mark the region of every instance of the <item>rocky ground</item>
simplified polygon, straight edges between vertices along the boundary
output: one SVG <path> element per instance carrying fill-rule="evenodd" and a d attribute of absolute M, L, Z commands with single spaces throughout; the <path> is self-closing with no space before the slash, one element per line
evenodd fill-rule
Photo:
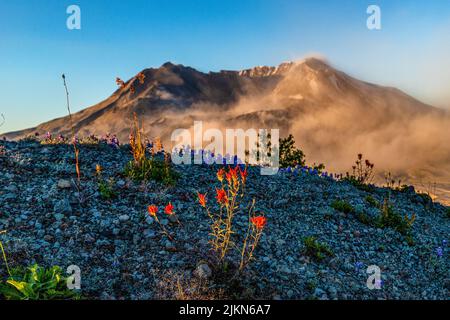
<path fill-rule="evenodd" d="M 127 147 L 117 149 L 106 146 L 82 146 L 80 152 L 82 179 L 80 192 L 76 189 L 73 150 L 67 145 L 41 145 L 35 142 L 0 142 L 6 150 L 0 157 L 0 230 L 7 230 L 6 234 L 0 235 L 12 266 L 36 263 L 45 266 L 58 265 L 64 268 L 77 264 L 81 269 L 83 297 L 99 299 L 151 299 L 176 297 L 171 294 L 173 280 L 179 275 L 183 286 L 193 286 L 207 284 L 211 299 L 221 284 L 215 275 L 214 265 L 210 276 L 208 233 L 209 220 L 197 201 L 196 192 L 208 193 L 211 203 L 217 182 L 215 173 L 218 167 L 193 165 L 174 167 L 181 177 L 173 188 L 154 182 L 143 184 L 130 181 L 122 175 L 124 166 L 132 157 Z M 246 197 L 256 199 L 257 210 L 266 214 L 268 222 L 254 261 L 239 279 L 235 298 L 299 299 L 448 299 L 450 284 L 448 276 L 449 264 L 447 243 L 450 227 L 447 208 L 413 192 L 399 192 L 381 188 L 365 191 L 346 183 L 306 173 L 295 174 L 284 172 L 271 176 L 260 176 L 258 168 L 250 168 Z M 381 202 L 389 192 L 394 209 L 402 215 L 417 214 L 412 230 L 413 245 L 397 231 L 389 228 L 379 229 L 361 222 L 352 215 L 337 211 L 330 206 L 337 199 L 346 200 L 359 212 L 364 212 L 369 216 L 379 213 L 366 199 L 368 195 Z M 153 203 L 161 207 L 172 202 L 181 224 L 165 219 L 161 221 L 174 236 L 173 242 L 162 234 L 158 225 L 147 213 L 147 206 Z M 312 235 L 329 247 L 334 255 L 321 261 L 314 260 L 305 253 L 303 239 Z M 99 196 L 95 171 L 96 163 L 102 165 L 104 178 L 113 177 L 117 198 L 107 201 Z M 365 271 L 370 264 L 381 268 L 381 289 L 369 290 L 366 285 L 368 275 Z M 237 238 L 247 227 L 247 214 L 243 212 L 237 216 Z M 0 262 L 0 276 L 6 277 L 5 265 Z"/>

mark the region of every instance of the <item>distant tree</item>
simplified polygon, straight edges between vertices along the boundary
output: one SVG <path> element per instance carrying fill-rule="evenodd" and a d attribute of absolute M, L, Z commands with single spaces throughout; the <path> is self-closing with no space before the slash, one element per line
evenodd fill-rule
<path fill-rule="evenodd" d="M 287 138 L 280 139 L 279 148 L 280 166 L 284 168 L 289 166 L 293 167 L 297 165 L 304 166 L 305 164 L 305 155 L 302 150 L 295 148 L 295 142 L 294 138 L 291 133 Z"/>

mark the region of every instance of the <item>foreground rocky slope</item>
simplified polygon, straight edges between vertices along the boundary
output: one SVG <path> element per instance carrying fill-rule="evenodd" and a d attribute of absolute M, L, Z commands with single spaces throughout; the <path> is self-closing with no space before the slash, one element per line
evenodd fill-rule
<path fill-rule="evenodd" d="M 216 186 L 215 167 L 194 165 L 174 167 L 181 175 L 175 187 L 166 187 L 154 182 L 143 184 L 131 182 L 121 175 L 123 167 L 132 158 L 126 146 L 118 149 L 107 146 L 81 146 L 82 194 L 78 193 L 73 182 L 74 174 L 73 150 L 67 145 L 43 146 L 35 142 L 1 142 L 6 148 L 6 154 L 0 157 L 0 230 L 7 230 L 7 234 L 1 235 L 11 266 L 28 265 L 34 262 L 47 266 L 59 265 L 64 269 L 70 265 L 78 265 L 81 269 L 83 296 L 99 299 L 150 299 L 174 297 L 169 279 L 181 274 L 184 286 L 193 285 L 198 277 L 197 266 L 208 261 L 208 218 L 197 202 L 196 191 L 208 193 L 211 203 Z M 335 199 L 347 200 L 357 211 L 376 216 L 376 211 L 366 200 L 368 195 L 381 202 L 390 191 L 378 187 L 368 193 L 349 184 L 306 173 L 294 174 L 285 172 L 274 176 L 260 176 L 258 168 L 250 168 L 246 197 L 257 199 L 257 210 L 265 213 L 268 223 L 256 254 L 257 258 L 242 277 L 236 296 L 245 298 L 310 299 L 449 299 L 449 285 L 448 275 L 449 265 L 447 244 L 450 220 L 446 208 L 412 192 L 391 192 L 391 200 L 396 211 L 402 215 L 416 213 L 416 220 L 412 229 L 413 245 L 408 244 L 404 236 L 389 228 L 378 229 L 362 223 L 352 215 L 336 211 L 330 206 Z M 170 241 L 161 233 L 157 224 L 147 215 L 148 204 L 164 205 L 169 202 L 173 204 L 182 225 L 163 219 L 162 223 L 174 234 L 174 241 Z M 321 261 L 314 260 L 304 253 L 303 238 L 313 235 L 329 246 L 334 255 Z M 114 177 L 117 199 L 103 200 L 98 193 L 94 168 L 99 163 L 104 169 L 104 177 Z M 380 290 L 368 290 L 366 269 L 370 264 L 381 267 L 382 283 Z M 208 284 L 210 297 L 214 299 L 214 269 Z M 247 215 L 243 212 L 237 219 L 239 226 L 245 230 Z M 3 280 L 6 275 L 4 264 L 0 263 L 0 274 Z M 207 278 L 209 269 L 204 266 L 200 275 Z"/>

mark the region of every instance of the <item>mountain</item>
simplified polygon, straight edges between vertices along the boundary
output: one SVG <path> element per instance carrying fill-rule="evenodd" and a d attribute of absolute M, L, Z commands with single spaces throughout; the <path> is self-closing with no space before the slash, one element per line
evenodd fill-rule
<path fill-rule="evenodd" d="M 294 119 L 300 114 L 322 109 L 339 104 L 348 105 L 370 113 L 390 113 L 394 122 L 399 114 L 410 116 L 419 113 L 436 112 L 436 109 L 421 103 L 395 89 L 377 86 L 359 81 L 333 68 L 323 61 L 315 58 L 310 58 L 299 62 L 284 63 L 277 67 L 262 66 L 240 71 L 227 71 L 203 73 L 192 68 L 167 62 L 159 68 L 146 69 L 141 72 L 145 75 L 145 84 L 140 84 L 136 76 L 126 82 L 124 88 L 118 90 L 105 100 L 73 115 L 74 126 L 80 135 L 91 134 L 117 133 L 122 140 L 128 137 L 131 116 L 134 111 L 144 119 L 149 129 L 149 134 L 160 135 L 154 127 L 163 127 L 170 130 L 174 125 L 179 125 L 179 115 L 183 114 L 183 119 L 203 118 L 211 120 L 211 112 L 215 113 L 212 118 L 217 120 L 224 119 L 224 112 L 231 112 L 226 118 L 228 122 L 235 120 L 240 122 L 249 120 L 269 125 L 276 124 L 286 129 L 295 123 Z M 36 132 L 43 133 L 48 132 L 66 134 L 70 133 L 68 116 L 44 123 L 33 128 L 5 134 L 7 138 L 16 139 Z M 169 115 L 173 113 L 177 121 L 171 121 Z M 251 106 L 252 102 L 260 105 Z M 242 104 L 248 104 L 241 109 Z M 275 119 L 270 119 L 271 114 Z"/>
<path fill-rule="evenodd" d="M 121 141 L 127 141 L 133 112 L 138 114 L 149 137 L 159 136 L 170 146 L 170 136 L 175 128 L 192 128 L 194 120 L 204 120 L 205 127 L 224 128 L 280 128 L 282 137 L 293 132 L 297 142 L 306 152 L 309 161 L 324 162 L 330 170 L 337 171 L 348 170 L 357 154 L 361 152 L 377 165 L 380 172 L 389 171 L 424 184 L 434 180 L 439 185 L 448 185 L 450 154 L 450 118 L 448 112 L 427 105 L 396 89 L 368 83 L 358 80 L 332 67 L 328 62 L 315 58 L 309 58 L 301 61 L 284 63 L 276 67 L 263 66 L 240 71 L 200 72 L 192 68 L 167 62 L 160 67 L 142 70 L 146 80 L 141 85 L 137 75 L 131 79 L 104 101 L 74 114 L 73 119 L 76 131 L 81 135 L 115 133 Z M 42 134 L 46 132 L 71 134 L 67 116 L 41 124 L 34 128 L 5 134 L 8 139 L 16 139 L 38 132 Z"/>

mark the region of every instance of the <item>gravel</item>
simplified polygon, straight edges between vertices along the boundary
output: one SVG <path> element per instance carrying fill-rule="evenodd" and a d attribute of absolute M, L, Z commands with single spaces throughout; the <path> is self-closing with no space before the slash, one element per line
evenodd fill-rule
<path fill-rule="evenodd" d="M 219 187 L 215 174 L 217 167 L 195 165 L 174 167 L 181 176 L 175 187 L 167 187 L 153 181 L 143 184 L 130 181 L 121 174 L 131 155 L 127 147 L 116 149 L 106 146 L 82 146 L 80 151 L 81 169 L 81 193 L 77 190 L 72 147 L 66 145 L 44 146 L 34 142 L 0 142 L 6 149 L 7 156 L 0 156 L 0 230 L 7 230 L 0 237 L 12 266 L 36 263 L 45 266 L 59 265 L 64 269 L 71 265 L 78 265 L 81 270 L 83 296 L 94 299 L 151 299 L 157 297 L 156 287 L 165 271 L 186 274 L 207 279 L 214 279 L 216 269 L 209 263 L 209 219 L 197 201 L 196 192 L 207 193 L 209 203 L 214 202 L 214 188 Z M 242 276 L 243 285 L 256 291 L 254 298 L 289 299 L 449 299 L 449 250 L 447 242 L 450 229 L 447 208 L 437 203 L 429 203 L 413 192 L 390 192 L 385 188 L 375 188 L 369 192 L 356 188 L 350 184 L 303 172 L 298 174 L 282 172 L 274 176 L 261 176 L 257 167 L 250 167 L 245 202 L 255 199 L 257 211 L 266 214 L 268 222 L 253 261 Z M 333 201 L 339 199 L 349 202 L 360 212 L 373 216 L 379 214 L 365 199 L 369 195 L 380 202 L 389 194 L 395 210 L 403 216 L 415 213 L 416 219 L 412 229 L 413 245 L 408 244 L 406 237 L 389 228 L 376 228 L 362 223 L 353 215 L 340 213 L 329 207 Z M 332 250 L 333 256 L 318 261 L 305 254 L 303 237 L 314 236 Z M 98 163 L 103 167 L 103 179 L 113 178 L 118 197 L 109 200 L 100 197 L 94 167 Z M 163 232 L 161 227 L 146 211 L 149 204 L 156 204 L 160 209 L 160 218 L 164 215 L 161 210 L 169 202 L 173 203 L 176 218 L 161 218 L 160 222 L 174 238 L 171 242 Z M 369 290 L 366 284 L 369 275 L 366 271 L 371 264 L 380 267 L 382 284 L 381 289 Z M 241 239 L 247 224 L 245 208 L 241 207 L 236 219 L 236 236 Z M 4 280 L 7 276 L 4 264 L 0 263 L 0 275 Z M 436 254 L 439 247 L 443 249 L 442 257 Z M 237 262 L 240 256 L 236 251 L 234 258 Z"/>

